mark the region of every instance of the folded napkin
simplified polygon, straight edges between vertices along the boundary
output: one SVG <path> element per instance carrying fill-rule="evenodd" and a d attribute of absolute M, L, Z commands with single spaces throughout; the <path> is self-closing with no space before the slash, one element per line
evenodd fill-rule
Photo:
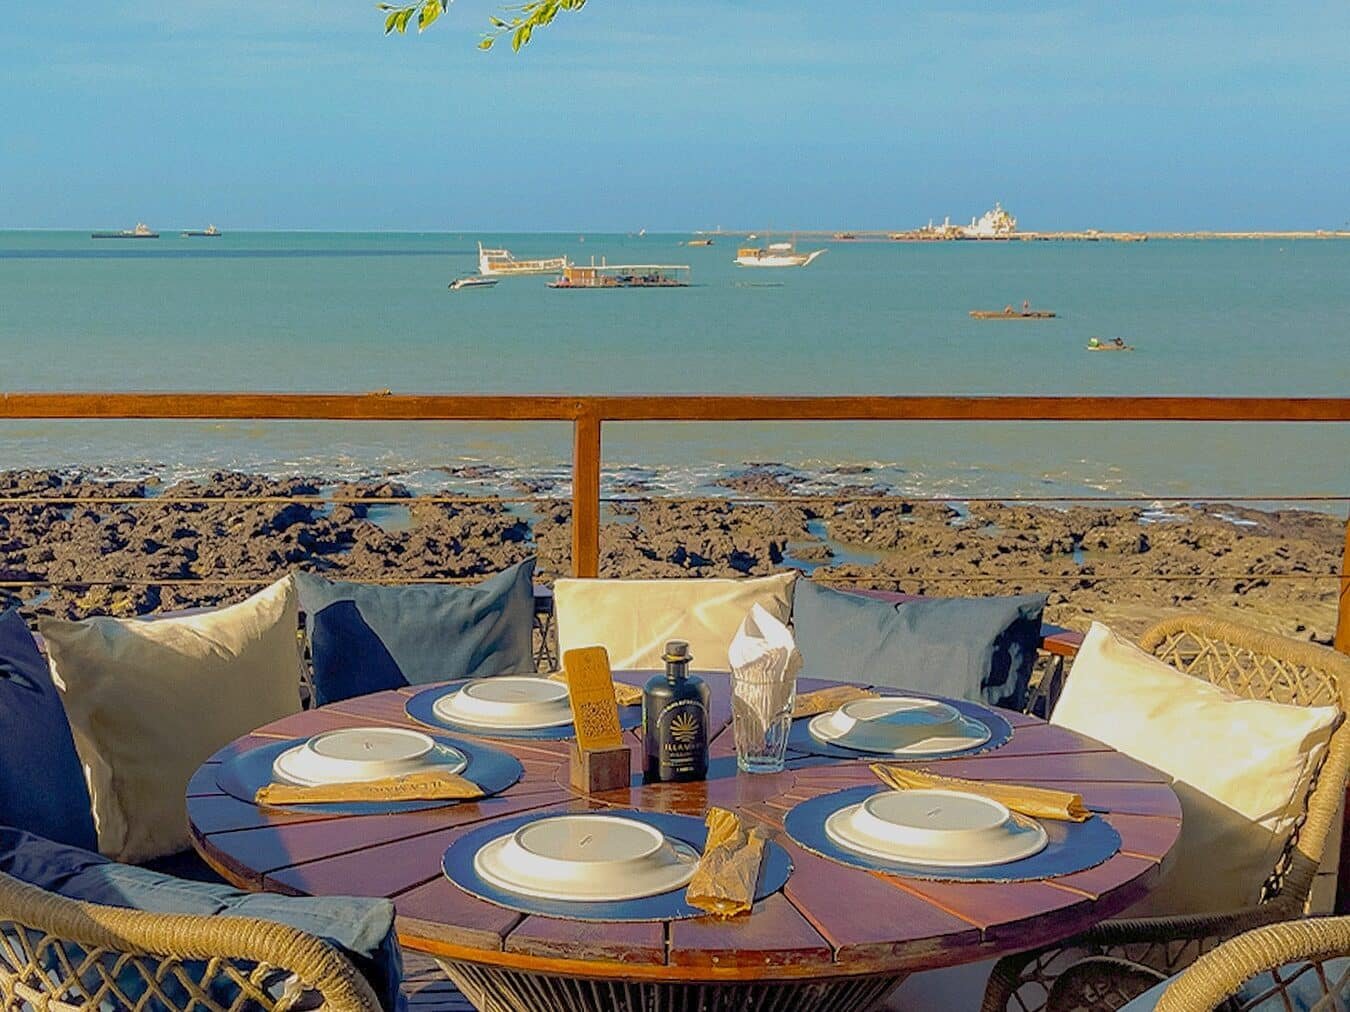
<path fill-rule="evenodd" d="M 464 800 L 485 797 L 482 787 L 459 775 L 432 771 L 416 773 L 401 777 L 350 783 L 337 783 L 314 786 L 301 786 L 273 783 L 259 789 L 255 797 L 256 804 L 261 805 L 341 803 L 346 802 L 388 802 L 434 800 Z"/>
<path fill-rule="evenodd" d="M 757 829 L 747 830 L 738 816 L 724 809 L 710 808 L 705 820 L 708 832 L 702 856 L 686 891 L 686 900 L 693 906 L 721 918 L 729 918 L 752 909 L 765 843 L 764 835 Z"/>
<path fill-rule="evenodd" d="M 749 740 L 763 740 L 764 730 L 792 709 L 797 677 L 803 661 L 790 629 L 757 602 L 743 621 L 727 651 L 731 672 L 732 703 L 734 720 L 749 724 Z"/>
<path fill-rule="evenodd" d="M 806 693 L 798 696 L 795 701 L 793 712 L 793 719 L 813 716 L 835 710 L 847 703 L 860 699 L 877 698 L 879 694 L 873 691 L 852 686 L 841 685 Z"/>
<path fill-rule="evenodd" d="M 886 785 L 896 790 L 919 789 L 942 789 L 978 795 L 1000 802 L 1012 811 L 1035 818 L 1065 821 L 1082 822 L 1091 817 L 1091 812 L 1086 808 L 1080 795 L 1070 792 L 1024 785 L 984 782 L 937 775 L 895 765 L 873 764 L 869 768 Z"/>
<path fill-rule="evenodd" d="M 643 690 L 638 687 L 618 682 L 613 682 L 616 705 L 621 707 L 628 706 L 641 705 L 643 701 Z M 567 677 L 565 672 L 558 672 L 548 676 L 550 680 L 566 683 Z"/>

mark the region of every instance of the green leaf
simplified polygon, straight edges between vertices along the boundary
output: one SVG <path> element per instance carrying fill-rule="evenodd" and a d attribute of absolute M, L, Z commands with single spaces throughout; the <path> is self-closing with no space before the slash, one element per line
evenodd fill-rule
<path fill-rule="evenodd" d="M 399 12 L 396 28 L 400 34 L 406 34 L 408 23 L 411 17 L 414 12 L 414 8 L 409 7 Z"/>
<path fill-rule="evenodd" d="M 439 0 L 429 0 L 422 8 L 419 16 L 418 27 L 419 33 L 423 31 L 439 18 L 442 12 L 442 8 Z"/>
<path fill-rule="evenodd" d="M 385 23 L 385 34 L 388 35 L 395 27 L 400 15 L 400 12 L 391 8 L 392 12 L 387 17 Z"/>
<path fill-rule="evenodd" d="M 478 48 L 481 50 L 486 51 L 490 50 L 493 46 L 495 39 L 489 36 L 490 37 L 484 37 L 478 44 Z"/>

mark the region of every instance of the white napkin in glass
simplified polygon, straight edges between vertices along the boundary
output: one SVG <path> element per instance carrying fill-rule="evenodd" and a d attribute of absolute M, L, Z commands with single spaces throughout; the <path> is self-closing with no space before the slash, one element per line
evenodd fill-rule
<path fill-rule="evenodd" d="M 789 628 L 759 604 L 753 604 L 727 651 L 732 672 L 733 712 L 737 719 L 749 720 L 762 732 L 774 717 L 791 708 L 797 675 L 802 665 L 802 658 Z"/>

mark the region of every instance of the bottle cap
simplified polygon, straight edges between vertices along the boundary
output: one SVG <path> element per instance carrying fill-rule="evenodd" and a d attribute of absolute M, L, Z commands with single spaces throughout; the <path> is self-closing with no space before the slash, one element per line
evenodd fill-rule
<path fill-rule="evenodd" d="M 667 662 L 688 661 L 692 659 L 689 653 L 689 644 L 685 641 L 680 641 L 670 641 L 666 644 L 665 653 L 663 659 Z"/>

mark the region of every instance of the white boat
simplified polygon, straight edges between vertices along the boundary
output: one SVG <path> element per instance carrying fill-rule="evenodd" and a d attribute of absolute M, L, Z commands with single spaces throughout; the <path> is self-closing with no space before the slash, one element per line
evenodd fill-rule
<path fill-rule="evenodd" d="M 560 257 L 529 260 L 516 260 L 507 249 L 487 249 L 479 241 L 479 273 L 485 276 L 500 276 L 546 274 L 558 274 L 567 268 L 568 262 L 567 257 Z"/>
<path fill-rule="evenodd" d="M 734 262 L 740 266 L 753 267 L 805 267 L 827 250 L 821 249 L 806 253 L 797 253 L 795 241 L 789 242 L 773 242 L 764 247 L 745 247 L 739 248 Z"/>
<path fill-rule="evenodd" d="M 456 279 L 448 285 L 449 289 L 455 291 L 466 289 L 487 288 L 494 286 L 498 283 L 498 279 L 471 275 Z"/>

